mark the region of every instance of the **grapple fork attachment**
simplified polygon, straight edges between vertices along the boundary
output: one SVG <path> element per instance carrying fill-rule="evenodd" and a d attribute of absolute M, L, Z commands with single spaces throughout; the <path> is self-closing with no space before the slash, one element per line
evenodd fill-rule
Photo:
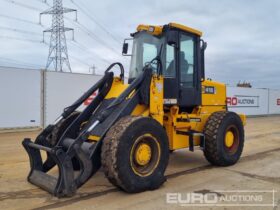
<path fill-rule="evenodd" d="M 28 177 L 28 181 L 33 184 L 47 191 L 55 196 L 59 197 L 68 196 L 72 196 L 81 185 L 85 183 L 94 171 L 93 165 L 88 155 L 85 151 L 88 150 L 90 143 L 82 147 L 75 145 L 73 148 L 75 156 L 78 160 L 80 164 L 80 168 L 79 173 L 76 178 L 75 175 L 72 161 L 73 157 L 68 154 L 60 147 L 56 147 L 50 148 L 35 144 L 29 139 L 24 139 L 23 143 L 22 143 L 29 156 L 31 169 Z M 44 170 L 42 158 L 40 151 L 41 150 L 48 152 L 50 158 L 54 161 L 58 168 L 58 178 L 51 175 L 46 173 Z M 86 148 L 85 150 L 81 148 Z"/>
<path fill-rule="evenodd" d="M 28 177 L 28 181 L 35 185 L 36 185 L 52 194 L 56 196 L 70 196 L 74 194 L 76 190 L 76 187 L 74 183 L 74 171 L 71 159 L 62 149 L 58 147 L 50 148 L 35 144 L 29 139 L 25 139 L 22 143 L 29 156 L 31 169 Z M 43 163 L 40 151 L 41 150 L 48 152 L 51 157 L 58 167 L 59 172 L 57 177 L 55 177 L 43 172 Z"/>

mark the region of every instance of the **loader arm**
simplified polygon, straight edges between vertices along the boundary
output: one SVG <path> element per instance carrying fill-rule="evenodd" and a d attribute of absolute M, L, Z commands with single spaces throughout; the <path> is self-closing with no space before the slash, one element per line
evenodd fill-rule
<path fill-rule="evenodd" d="M 113 73 L 109 71 L 116 65 L 119 65 L 121 69 L 121 79 L 123 76 L 123 68 L 121 64 L 115 63 L 110 66 L 106 71 L 104 77 L 92 87 L 72 105 L 66 108 L 63 113 L 54 124 L 47 127 L 37 138 L 34 143 L 29 139 L 24 139 L 23 145 L 29 156 L 31 169 L 28 177 L 28 181 L 33 184 L 38 186 L 52 194 L 58 197 L 69 196 L 73 195 L 79 187 L 83 185 L 90 177 L 94 175 L 101 166 L 101 162 L 100 158 L 102 141 L 105 135 L 112 125 L 123 116 L 130 115 L 138 104 L 144 104 L 149 105 L 149 92 L 152 75 L 152 69 L 146 66 L 140 75 L 117 97 L 110 100 L 104 100 L 112 86 L 113 78 Z M 98 94 L 95 98 L 78 116 L 67 128 L 54 146 L 43 144 L 48 136 L 60 121 L 68 117 L 91 95 L 98 90 Z M 79 171 L 78 176 L 74 174 L 73 158 L 79 161 Z M 57 164 L 59 173 L 57 178 L 48 173 Z M 88 142 L 88 136 L 99 136 L 99 141 L 95 142 Z M 40 150 L 47 152 L 48 156 L 47 160 L 43 163 Z M 81 128 L 81 124 L 86 121 L 86 124 Z"/>

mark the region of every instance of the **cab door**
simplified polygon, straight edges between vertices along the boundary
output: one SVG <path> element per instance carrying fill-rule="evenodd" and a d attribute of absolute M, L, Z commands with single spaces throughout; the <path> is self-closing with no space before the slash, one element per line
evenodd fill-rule
<path fill-rule="evenodd" d="M 177 105 L 178 103 L 178 85 L 177 78 L 178 80 L 177 64 L 176 47 L 166 43 L 163 55 L 163 66 L 164 86 L 164 105 Z"/>
<path fill-rule="evenodd" d="M 182 32 L 179 32 L 179 48 L 177 52 L 178 61 L 177 66 L 179 74 L 178 80 L 179 88 L 179 106 L 184 107 L 191 107 L 196 106 L 201 104 L 201 83 L 198 68 L 198 56 L 199 38 L 194 35 Z"/>

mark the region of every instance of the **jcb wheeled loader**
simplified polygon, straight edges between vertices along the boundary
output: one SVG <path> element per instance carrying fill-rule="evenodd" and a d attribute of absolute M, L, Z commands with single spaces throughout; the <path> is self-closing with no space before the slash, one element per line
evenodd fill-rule
<path fill-rule="evenodd" d="M 241 156 L 244 142 L 244 127 L 246 119 L 244 115 L 228 111 L 226 101 L 226 88 L 224 84 L 205 79 L 204 62 L 204 53 L 207 45 L 201 38 L 202 32 L 173 22 L 163 26 L 139 25 L 136 32 L 132 34 L 133 43 L 128 83 L 124 83 L 124 69 L 121 63 L 115 63 L 109 66 L 102 79 L 95 84 L 73 104 L 65 109 L 61 116 L 52 124 L 45 128 L 36 139 L 34 143 L 28 138 L 24 139 L 23 145 L 29 155 L 31 168 L 28 178 L 29 182 L 42 188 L 57 197 L 70 196 L 102 167 L 105 175 L 112 184 L 125 191 L 131 193 L 157 189 L 167 180 L 164 175 L 168 162 L 170 152 L 187 147 L 191 152 L 196 148 L 202 149 L 206 158 L 211 164 L 219 166 L 229 166 L 235 164 Z M 81 113 L 76 110 L 94 93 L 98 94 Z M 123 46 L 123 54 L 128 55 L 128 43 L 126 39 Z M 117 66 L 120 70 L 120 75 L 115 77 L 112 70 Z M 58 175 L 54 176 L 50 171 L 56 165 L 58 169 Z M 42 158 L 40 150 L 46 152 L 46 159 Z"/>

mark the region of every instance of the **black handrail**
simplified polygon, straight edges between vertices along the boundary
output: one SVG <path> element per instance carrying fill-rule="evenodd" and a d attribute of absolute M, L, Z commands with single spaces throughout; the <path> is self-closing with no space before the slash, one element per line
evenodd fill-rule
<path fill-rule="evenodd" d="M 118 62 L 114 62 L 116 63 L 112 63 L 105 71 L 105 73 L 109 72 L 115 65 L 118 65 L 120 69 L 121 73 L 120 76 L 123 81 L 124 79 L 124 68 L 122 64 Z"/>

